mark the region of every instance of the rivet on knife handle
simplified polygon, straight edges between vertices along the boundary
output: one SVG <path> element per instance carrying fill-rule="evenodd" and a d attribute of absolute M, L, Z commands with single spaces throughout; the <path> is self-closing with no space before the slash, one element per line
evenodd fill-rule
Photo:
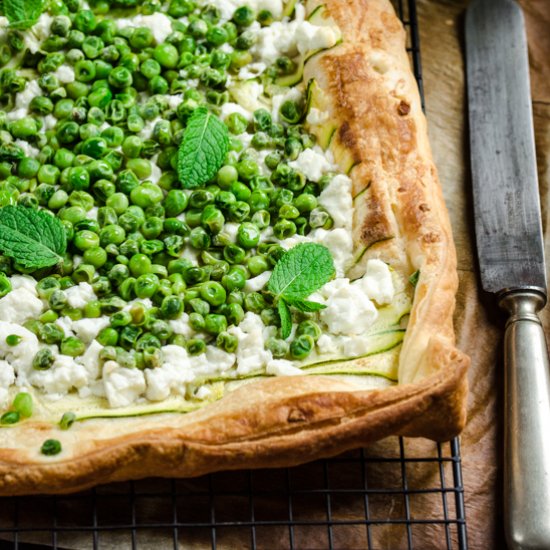
<path fill-rule="evenodd" d="M 498 303 L 511 315 L 506 325 L 504 344 L 505 379 L 505 469 L 504 473 L 506 538 L 511 549 L 550 549 L 550 382 L 548 353 L 544 333 L 537 312 L 545 305 L 546 297 L 536 290 L 519 290 L 503 293 Z"/>

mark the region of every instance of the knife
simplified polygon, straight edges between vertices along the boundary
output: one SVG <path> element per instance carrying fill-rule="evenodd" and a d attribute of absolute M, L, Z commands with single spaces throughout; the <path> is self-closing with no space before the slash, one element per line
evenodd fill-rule
<path fill-rule="evenodd" d="M 482 286 L 485 291 L 496 293 L 499 304 L 508 314 L 504 338 L 505 395 L 504 490 L 505 535 L 510 549 L 550 549 L 550 381 L 548 351 L 538 313 L 545 305 L 547 291 L 529 78 L 527 43 L 522 12 L 514 0 L 473 0 L 466 13 L 466 55 L 472 177 L 476 239 Z"/>

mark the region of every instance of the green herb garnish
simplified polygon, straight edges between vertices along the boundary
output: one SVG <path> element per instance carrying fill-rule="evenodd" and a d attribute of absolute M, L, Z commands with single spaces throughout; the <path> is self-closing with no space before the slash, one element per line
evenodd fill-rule
<path fill-rule="evenodd" d="M 223 164 L 229 148 L 229 136 L 227 127 L 223 122 L 204 107 L 200 107 L 195 110 L 189 120 L 178 152 L 178 173 L 180 181 L 183 187 L 188 189 L 196 187 L 209 181 L 217 172 Z"/>
<path fill-rule="evenodd" d="M 0 209 L 0 249 L 4 255 L 10 257 L 26 269 L 37 269 L 52 266 L 63 260 L 62 256 L 65 252 L 67 244 L 65 231 L 60 221 L 46 211 L 22 206 L 9 205 Z"/>
<path fill-rule="evenodd" d="M 320 288 L 334 276 L 335 272 L 334 264 L 330 251 L 323 245 L 312 243 L 301 243 L 286 252 L 276 264 L 268 283 L 268 288 L 275 296 L 281 323 L 281 330 L 283 338 L 287 338 L 291 332 L 292 323 L 289 305 L 301 311 L 309 312 L 317 311 L 326 307 L 322 304 L 306 300 L 308 296 Z"/>
<path fill-rule="evenodd" d="M 3 0 L 2 4 L 4 13 L 10 23 L 10 27 L 22 30 L 27 29 L 34 25 L 44 10 L 44 4 L 43 0 Z"/>

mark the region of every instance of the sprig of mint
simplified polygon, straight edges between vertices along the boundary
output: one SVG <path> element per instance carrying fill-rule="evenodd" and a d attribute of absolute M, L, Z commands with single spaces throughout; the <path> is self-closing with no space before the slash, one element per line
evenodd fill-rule
<path fill-rule="evenodd" d="M 301 311 L 308 312 L 319 311 L 327 306 L 316 302 L 305 300 L 308 296 L 320 288 L 334 276 L 335 270 L 332 255 L 326 246 L 314 243 L 301 243 L 291 249 L 282 256 L 275 266 L 267 285 L 268 290 L 274 294 L 281 322 L 281 330 L 283 338 L 287 338 L 291 334 L 292 322 L 289 305 Z"/>
<path fill-rule="evenodd" d="M 66 233 L 59 219 L 45 211 L 19 205 L 8 205 L 0 209 L 0 249 L 4 255 L 9 257 L 27 269 L 38 269 L 55 265 L 61 261 L 67 246 Z"/>
<path fill-rule="evenodd" d="M 193 113 L 188 121 L 178 153 L 178 163 L 177 163 L 179 179 L 184 188 L 189 189 L 202 185 L 211 179 L 223 164 L 229 148 L 229 136 L 228 129 L 223 122 L 204 107 L 198 107 Z"/>
<path fill-rule="evenodd" d="M 38 20 L 44 9 L 44 0 L 2 0 L 2 7 L 5 15 L 10 23 L 10 27 L 23 30 L 30 28 Z"/>

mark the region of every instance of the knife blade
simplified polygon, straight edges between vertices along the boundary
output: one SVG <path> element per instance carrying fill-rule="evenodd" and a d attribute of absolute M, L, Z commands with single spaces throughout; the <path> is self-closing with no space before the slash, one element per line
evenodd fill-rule
<path fill-rule="evenodd" d="M 543 330 L 537 314 L 546 304 L 546 279 L 529 77 L 527 42 L 522 12 L 514 0 L 473 0 L 466 13 L 466 62 L 472 179 L 476 240 L 482 286 L 486 291 L 496 293 L 499 304 L 509 315 L 504 334 L 505 423 L 504 430 L 504 491 L 505 533 L 509 548 L 550 549 L 550 381 L 548 353 Z"/>

